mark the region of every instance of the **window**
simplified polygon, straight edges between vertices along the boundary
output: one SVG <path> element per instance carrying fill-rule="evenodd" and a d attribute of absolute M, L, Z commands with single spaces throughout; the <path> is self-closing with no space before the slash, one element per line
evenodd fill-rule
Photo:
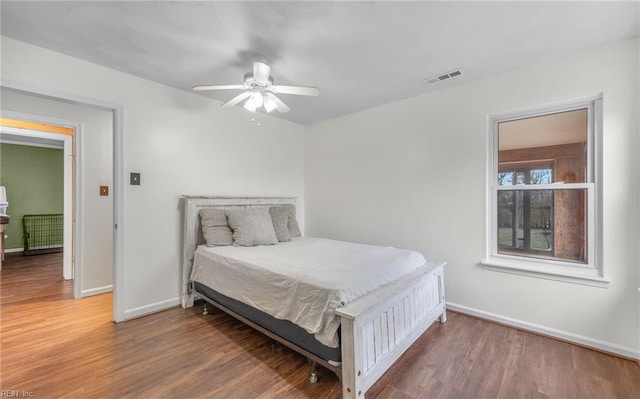
<path fill-rule="evenodd" d="M 601 98 L 526 112 L 491 116 L 489 164 L 487 169 L 488 177 L 487 257 L 483 263 L 488 269 L 601 286 L 606 285 L 601 265 L 600 226 L 600 212 L 598 208 L 600 167 L 599 163 L 601 112 Z"/>

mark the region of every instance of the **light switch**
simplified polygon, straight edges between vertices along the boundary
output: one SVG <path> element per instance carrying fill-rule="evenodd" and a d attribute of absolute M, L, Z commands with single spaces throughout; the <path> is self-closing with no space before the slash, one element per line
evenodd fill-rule
<path fill-rule="evenodd" d="M 132 173 L 134 172 L 130 173 L 130 185 L 140 185 L 140 173 Z"/>
<path fill-rule="evenodd" d="M 107 186 L 100 186 L 100 196 L 108 196 L 109 194 L 109 187 Z"/>

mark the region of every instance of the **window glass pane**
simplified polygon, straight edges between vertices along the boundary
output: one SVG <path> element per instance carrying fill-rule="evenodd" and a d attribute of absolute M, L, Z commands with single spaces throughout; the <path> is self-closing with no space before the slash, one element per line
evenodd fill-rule
<path fill-rule="evenodd" d="M 499 191 L 497 199 L 498 205 L 498 246 L 501 247 L 505 246 L 509 247 L 513 247 L 517 246 L 517 242 L 513 240 L 517 238 L 516 229 L 513 229 L 513 226 L 518 224 L 514 220 L 515 209 L 514 207 L 515 191 Z"/>
<path fill-rule="evenodd" d="M 526 165 L 514 170 L 500 170 L 498 174 L 498 184 L 501 186 L 506 186 L 518 184 L 549 184 L 553 183 L 553 169 L 551 166 L 527 167 Z"/>
<path fill-rule="evenodd" d="M 553 183 L 553 179 L 552 168 L 536 168 L 534 169 L 530 169 L 529 184 L 549 184 Z"/>
<path fill-rule="evenodd" d="M 525 167 L 531 170 L 531 175 L 525 176 L 517 175 L 516 184 L 548 184 L 556 182 L 574 183 L 587 182 L 587 168 L 588 110 L 587 108 L 502 122 L 498 123 L 498 161 L 500 169 L 518 169 Z M 545 170 L 548 166 L 552 171 Z"/>
<path fill-rule="evenodd" d="M 553 218 L 554 190 L 536 190 L 534 191 L 529 191 L 530 203 L 530 209 L 529 222 L 531 233 L 530 248 L 534 250 L 551 251 L 553 248 Z"/>
<path fill-rule="evenodd" d="M 498 173 L 498 184 L 502 186 L 503 185 L 513 185 L 514 179 L 514 172 L 512 171 L 502 171 Z"/>
<path fill-rule="evenodd" d="M 586 203 L 587 189 L 527 190 L 515 190 L 499 191 L 497 196 L 498 210 L 497 216 L 498 238 L 498 253 L 504 254 L 553 259 L 572 262 L 587 263 L 587 241 Z"/>

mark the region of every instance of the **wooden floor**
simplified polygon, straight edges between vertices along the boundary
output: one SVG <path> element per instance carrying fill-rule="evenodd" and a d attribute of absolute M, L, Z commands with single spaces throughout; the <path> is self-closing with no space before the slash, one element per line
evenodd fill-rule
<path fill-rule="evenodd" d="M 9 254 L 1 272 L 1 317 L 0 389 L 30 392 L 36 398 L 340 398 L 340 383 L 334 374 L 319 368 L 319 383 L 310 385 L 305 359 L 220 312 L 214 310 L 207 316 L 201 316 L 201 307 L 187 310 L 176 308 L 120 324 L 111 323 L 112 296 L 108 294 L 77 300 L 72 299 L 72 284 L 63 280 L 60 254 L 29 257 Z M 449 311 L 449 321 L 443 325 L 436 322 L 367 394 L 369 398 L 640 398 L 640 368 L 637 363 L 455 313 Z"/>

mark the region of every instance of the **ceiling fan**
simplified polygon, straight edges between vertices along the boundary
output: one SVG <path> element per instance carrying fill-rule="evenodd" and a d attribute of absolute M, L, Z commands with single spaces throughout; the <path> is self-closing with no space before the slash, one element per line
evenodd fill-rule
<path fill-rule="evenodd" d="M 268 113 L 275 109 L 281 113 L 285 113 L 291 110 L 276 94 L 286 94 L 310 96 L 318 96 L 320 92 L 317 87 L 292 86 L 282 85 L 275 85 L 273 79 L 270 75 L 271 71 L 271 67 L 264 62 L 253 61 L 253 72 L 247 72 L 244 77 L 244 84 L 232 85 L 202 85 L 194 86 L 193 90 L 197 91 L 216 90 L 244 90 L 243 92 L 223 104 L 222 107 L 231 107 L 239 104 L 244 101 L 243 107 L 249 111 L 255 113 L 258 109 L 263 108 Z"/>

